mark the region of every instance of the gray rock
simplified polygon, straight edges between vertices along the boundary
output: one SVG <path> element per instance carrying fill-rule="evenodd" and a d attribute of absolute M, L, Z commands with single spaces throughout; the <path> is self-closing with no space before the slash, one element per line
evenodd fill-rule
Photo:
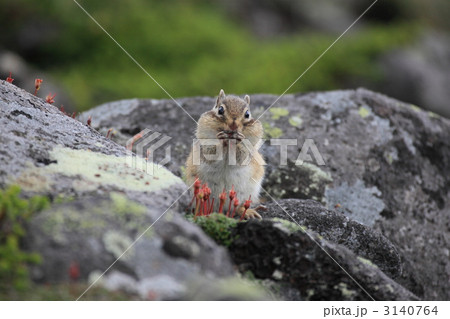
<path fill-rule="evenodd" d="M 158 299 L 168 299 L 181 298 L 185 291 L 185 283 L 194 278 L 207 278 L 212 281 L 218 278 L 232 276 L 234 271 L 227 251 L 203 233 L 201 229 L 186 220 L 178 213 L 188 200 L 186 195 L 187 187 L 182 181 L 164 168 L 155 169 L 149 174 L 128 162 L 131 155 L 125 148 L 106 138 L 90 127 L 61 113 L 57 108 L 5 81 L 0 81 L 0 187 L 4 188 L 11 184 L 21 185 L 24 197 L 39 194 L 55 199 L 52 207 L 35 215 L 27 225 L 27 234 L 23 246 L 28 250 L 38 252 L 44 261 L 31 269 L 32 278 L 38 283 L 51 283 L 66 282 L 74 279 L 93 282 L 111 265 L 114 272 L 99 280 L 107 288 L 114 289 L 119 288 L 136 293 L 143 298 Z M 71 267 L 79 267 L 79 278 L 70 278 Z"/>
<path fill-rule="evenodd" d="M 256 278 L 268 278 L 281 284 L 290 286 L 298 290 L 302 300 L 418 300 L 416 296 L 388 277 L 375 265 L 366 259 L 359 257 L 343 246 L 331 243 L 312 232 L 308 231 L 294 223 L 285 221 L 281 222 L 252 220 L 246 223 L 239 223 L 233 234 L 240 235 L 229 248 L 233 259 L 242 272 L 251 271 Z"/>
<path fill-rule="evenodd" d="M 382 233 L 396 248 L 404 263 L 404 267 L 411 270 L 417 278 L 417 287 L 411 289 L 426 299 L 448 299 L 450 295 L 445 283 L 450 276 L 448 259 L 445 253 L 450 244 L 449 232 L 450 218 L 450 121 L 434 114 L 425 112 L 413 106 L 364 89 L 292 95 L 286 95 L 279 99 L 269 111 L 264 112 L 278 97 L 269 95 L 251 95 L 252 113 L 254 117 L 262 115 L 267 137 L 297 139 L 298 144 L 287 148 L 287 165 L 280 165 L 280 147 L 272 145 L 267 141 L 262 147 L 267 163 L 264 187 L 275 199 L 286 198 L 315 199 L 332 209 L 336 207 L 349 218 L 361 222 Z M 196 123 L 171 100 L 129 100 L 105 104 L 87 112 L 81 117 L 84 122 L 91 115 L 93 126 L 104 132 L 112 127 L 116 133 L 115 140 L 122 145 L 135 134 L 148 127 L 171 137 L 172 156 L 167 168 L 177 175 L 182 176 L 184 162 L 189 152 Z M 199 97 L 176 100 L 195 119 L 214 105 L 214 98 Z M 322 165 L 310 148 L 307 154 L 311 157 L 301 165 L 295 165 L 306 139 L 312 139 L 326 165 Z M 271 200 L 265 192 L 261 194 Z"/>
<path fill-rule="evenodd" d="M 352 220 L 347 217 L 342 213 L 335 210 L 329 210 L 319 203 L 311 200 L 283 199 L 275 203 L 271 202 L 267 204 L 267 211 L 262 213 L 264 218 L 269 218 L 277 220 L 285 220 L 296 223 L 321 236 L 328 241 L 337 244 L 344 246 L 360 257 L 368 260 L 375 265 L 388 276 L 416 294 L 423 295 L 423 290 L 417 282 L 417 278 L 410 266 L 404 262 L 395 245 L 379 232 L 374 230 L 369 227 Z"/>

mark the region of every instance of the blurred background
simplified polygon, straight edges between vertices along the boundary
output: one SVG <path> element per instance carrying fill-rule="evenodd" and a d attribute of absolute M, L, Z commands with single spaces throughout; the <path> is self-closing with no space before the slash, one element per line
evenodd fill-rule
<path fill-rule="evenodd" d="M 374 0 L 144 0 L 79 0 L 80 4 L 174 97 L 216 95 L 222 87 L 226 92 L 238 94 L 265 93 L 280 94 L 360 15 Z M 33 93 L 35 77 L 44 79 L 40 96 L 44 97 L 48 92 L 57 93 L 55 105 L 74 111 L 86 110 L 104 102 L 127 98 L 168 98 L 166 94 L 71 0 L 0 0 L 0 78 L 5 79 L 11 71 L 16 85 Z M 440 114 L 450 117 L 450 0 L 380 0 L 298 83 L 290 89 L 289 93 L 367 87 Z"/>

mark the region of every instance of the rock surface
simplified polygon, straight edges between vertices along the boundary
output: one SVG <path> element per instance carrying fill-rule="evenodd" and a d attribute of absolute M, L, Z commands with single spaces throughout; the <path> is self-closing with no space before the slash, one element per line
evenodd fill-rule
<path fill-rule="evenodd" d="M 383 234 L 395 247 L 402 264 L 403 273 L 396 279 L 424 299 L 450 299 L 447 283 L 450 277 L 449 253 L 450 205 L 450 121 L 434 114 L 422 111 L 416 107 L 364 89 L 282 96 L 269 111 L 264 112 L 278 97 L 269 95 L 251 95 L 252 117 L 261 117 L 268 138 L 288 138 L 297 141 L 297 146 L 288 146 L 286 165 L 280 164 L 280 146 L 273 145 L 268 141 L 261 147 L 267 162 L 263 196 L 268 200 L 289 198 L 313 199 L 324 204 L 329 209 L 335 209 L 349 218 Z M 93 127 L 105 133 L 112 128 L 115 133 L 114 140 L 123 145 L 134 135 L 148 127 L 171 138 L 171 161 L 166 167 L 177 175 L 182 177 L 184 161 L 188 154 L 196 125 L 194 120 L 214 105 L 214 98 L 200 97 L 176 100 L 179 105 L 169 100 L 126 100 L 102 105 L 83 114 L 81 121 L 92 115 Z M 395 265 L 390 271 L 388 267 L 383 269 L 393 277 L 398 276 Z M 348 247 L 363 255 L 364 249 L 353 247 L 347 242 Z M 157 161 L 164 157 L 166 153 L 154 154 Z M 371 252 L 373 258 L 377 258 L 377 252 Z M 314 145 L 320 155 L 314 152 Z M 339 231 L 345 233 L 345 226 Z"/>
<path fill-rule="evenodd" d="M 239 266 L 242 272 L 250 271 L 258 278 L 269 278 L 280 284 L 295 288 L 300 292 L 300 299 L 305 300 L 417 300 L 417 297 L 387 276 L 376 266 L 368 260 L 354 254 L 349 250 L 341 245 L 331 243 L 317 235 L 306 230 L 294 223 L 283 221 L 282 222 L 266 220 L 261 222 L 257 221 L 250 221 L 246 223 L 239 223 L 235 232 L 239 237 L 233 243 L 230 248 L 234 262 Z"/>
<path fill-rule="evenodd" d="M 36 282 L 49 283 L 69 281 L 72 266 L 79 269 L 79 280 L 93 282 L 116 260 L 120 258 L 106 275 L 99 279 L 97 283 L 112 289 L 120 288 L 139 295 L 142 299 L 180 299 L 187 293 L 186 284 L 195 278 L 213 281 L 217 278 L 233 276 L 234 272 L 228 252 L 203 233 L 201 229 L 186 220 L 175 212 L 181 211 L 179 200 L 186 201 L 186 187 L 182 180 L 163 168 L 154 170 L 151 175 L 129 164 L 127 160 L 130 155 L 125 148 L 104 137 L 88 126 L 63 114 L 56 108 L 36 97 L 6 82 L 0 81 L 0 189 L 10 184 L 20 185 L 25 196 L 40 194 L 48 196 L 55 201 L 51 208 L 34 216 L 27 227 L 26 249 L 38 252 L 43 258 L 43 263 L 32 268 L 31 275 Z"/>

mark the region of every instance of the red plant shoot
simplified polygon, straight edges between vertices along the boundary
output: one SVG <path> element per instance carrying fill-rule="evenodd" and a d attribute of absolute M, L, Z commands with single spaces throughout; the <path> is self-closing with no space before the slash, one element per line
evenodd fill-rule
<path fill-rule="evenodd" d="M 251 202 L 252 202 L 251 199 L 251 195 L 250 195 L 248 200 L 245 201 L 244 206 L 245 209 L 242 215 L 239 220 L 240 222 L 245 216 L 246 212 L 250 206 Z"/>
<path fill-rule="evenodd" d="M 38 90 L 39 91 L 41 84 L 44 81 L 41 79 L 35 79 L 35 90 L 34 95 L 37 95 Z"/>
<path fill-rule="evenodd" d="M 227 194 L 226 193 L 224 188 L 223 191 L 219 196 L 220 203 L 219 206 L 219 214 L 223 214 L 223 207 L 225 203 Z"/>
<path fill-rule="evenodd" d="M 234 198 L 233 207 L 234 205 L 233 211 L 231 217 L 232 218 L 234 218 L 235 213 L 237 208 L 239 204 L 239 201 L 237 197 Z"/>
<path fill-rule="evenodd" d="M 77 281 L 80 276 L 80 267 L 78 263 L 76 262 L 71 262 L 69 269 L 69 276 L 72 281 Z"/>
<path fill-rule="evenodd" d="M 236 195 L 236 193 L 234 189 L 234 185 L 232 185 L 232 187 L 230 191 L 229 192 L 229 196 L 230 202 L 229 200 L 229 205 L 227 213 L 227 215 L 225 216 L 229 217 L 231 213 L 231 206 L 234 199 Z"/>
<path fill-rule="evenodd" d="M 197 178 L 193 186 L 194 186 L 194 194 L 190 203 L 188 207 L 189 212 L 191 209 L 191 207 L 193 203 L 194 199 L 196 199 L 196 197 L 200 189 L 201 185 L 201 181 Z"/>
<path fill-rule="evenodd" d="M 46 101 L 47 103 L 52 104 L 54 103 L 54 98 L 56 95 L 56 93 L 52 95 L 50 92 L 46 97 Z"/>
<path fill-rule="evenodd" d="M 87 125 L 90 127 L 91 126 L 92 116 L 89 116 L 89 117 L 87 121 Z"/>
<path fill-rule="evenodd" d="M 11 77 L 13 75 L 11 74 L 13 73 L 9 72 L 9 75 L 6 79 L 7 82 L 11 83 L 15 80 Z"/>
<path fill-rule="evenodd" d="M 194 217 L 194 221 L 197 217 L 197 216 L 201 215 L 201 203 L 204 195 L 202 190 L 199 190 L 199 191 L 196 197 L 197 198 L 195 212 Z"/>

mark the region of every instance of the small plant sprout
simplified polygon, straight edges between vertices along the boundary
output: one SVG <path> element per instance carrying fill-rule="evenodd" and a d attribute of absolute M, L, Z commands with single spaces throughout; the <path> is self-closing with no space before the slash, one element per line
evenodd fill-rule
<path fill-rule="evenodd" d="M 239 220 L 240 222 L 245 216 L 246 212 L 250 206 L 251 202 L 252 202 L 251 199 L 251 195 L 250 195 L 248 200 L 245 201 L 244 206 L 245 209 L 242 215 Z"/>
<path fill-rule="evenodd" d="M 131 151 L 135 142 L 143 137 L 143 134 L 141 133 L 137 133 L 139 134 L 134 135 L 132 141 L 128 147 L 126 148 L 130 151 Z"/>
<path fill-rule="evenodd" d="M 211 190 L 207 185 L 208 184 L 204 184 L 202 188 L 204 196 L 203 199 L 203 215 L 208 215 L 210 214 L 209 209 Z"/>
<path fill-rule="evenodd" d="M 197 178 L 194 184 L 194 194 L 190 203 L 188 207 L 188 210 L 191 211 L 191 207 L 193 203 L 194 199 L 197 199 L 197 195 L 200 189 L 201 185 L 201 181 Z M 197 207 L 197 203 L 196 201 L 196 205 Z"/>
<path fill-rule="evenodd" d="M 76 112 L 73 112 L 72 114 L 72 118 L 75 119 L 76 117 Z"/>
<path fill-rule="evenodd" d="M 233 211 L 231 217 L 232 218 L 234 218 L 235 213 L 237 208 L 239 204 L 239 201 L 237 197 L 235 197 L 233 203 Z"/>
<path fill-rule="evenodd" d="M 223 191 L 219 196 L 220 203 L 219 206 L 219 214 L 223 214 L 223 207 L 225 203 L 227 195 L 225 191 L 225 189 L 223 189 Z"/>
<path fill-rule="evenodd" d="M 201 214 L 201 210 L 200 210 L 202 205 L 201 204 L 203 199 L 204 193 L 203 195 L 203 190 L 199 190 L 199 191 L 196 197 L 197 198 L 195 212 L 194 216 L 194 220 Z"/>
<path fill-rule="evenodd" d="M 112 134 L 111 134 L 113 129 L 111 128 L 110 128 L 107 133 L 106 138 L 110 138 L 110 135 L 112 138 Z M 147 157 L 148 159 L 148 156 Z"/>
<path fill-rule="evenodd" d="M 13 75 L 11 74 L 13 73 L 9 72 L 9 75 L 6 79 L 7 82 L 11 83 L 15 80 L 11 77 Z"/>
<path fill-rule="evenodd" d="M 54 103 L 54 98 L 56 95 L 56 93 L 52 95 L 50 92 L 46 97 L 46 101 L 47 103 L 52 104 Z"/>
<path fill-rule="evenodd" d="M 231 214 L 231 206 L 233 201 L 236 196 L 236 193 L 234 189 L 234 185 L 232 185 L 232 187 L 230 191 L 229 192 L 229 205 L 227 213 L 226 217 L 227 216 L 228 218 Z"/>
<path fill-rule="evenodd" d="M 34 95 L 37 95 L 38 90 L 39 91 L 41 84 L 44 81 L 41 79 L 35 79 L 35 90 Z"/>
<path fill-rule="evenodd" d="M 87 121 L 87 125 L 90 127 L 91 126 L 92 116 L 89 116 L 89 117 Z"/>
<path fill-rule="evenodd" d="M 80 275 L 80 267 L 78 262 L 71 262 L 69 269 L 69 276 L 72 281 L 76 281 L 79 279 Z"/>
<path fill-rule="evenodd" d="M 208 217 L 213 214 L 215 198 L 211 196 L 212 192 L 206 183 L 203 185 L 198 177 L 193 185 L 194 189 L 194 193 L 187 209 L 188 212 L 194 213 L 194 220 L 197 220 L 198 216 Z M 225 187 L 219 196 L 219 208 L 217 213 L 225 218 L 229 218 L 234 219 L 237 210 L 243 208 L 239 208 L 240 204 L 245 209 L 239 221 L 243 220 L 247 211 L 252 203 L 250 194 L 249 198 L 242 205 L 238 198 L 238 197 L 233 185 L 227 194 Z M 226 205 L 227 195 L 229 198 L 228 211 L 225 215 L 224 209 L 225 203 Z M 191 208 L 195 198 L 195 209 Z"/>

